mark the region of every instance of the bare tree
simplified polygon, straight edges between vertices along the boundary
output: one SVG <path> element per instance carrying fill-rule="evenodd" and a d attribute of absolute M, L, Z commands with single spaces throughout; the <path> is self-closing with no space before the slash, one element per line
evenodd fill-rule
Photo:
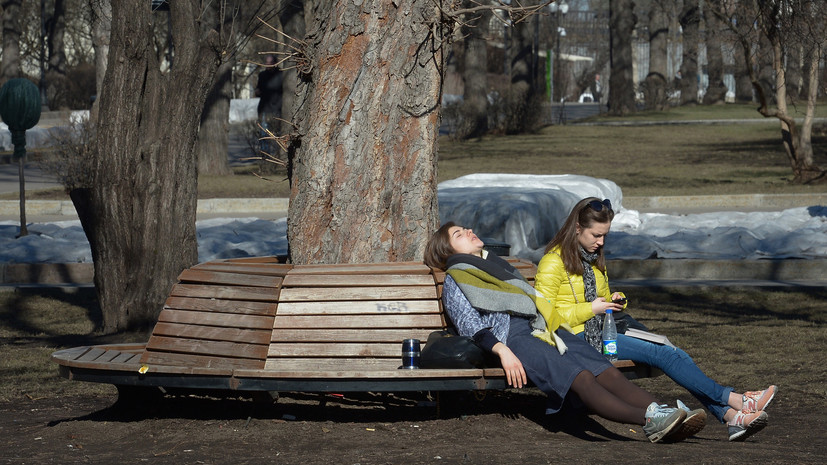
<path fill-rule="evenodd" d="M 825 182 L 825 171 L 814 164 L 812 142 L 812 128 L 818 92 L 818 66 L 827 45 L 827 7 L 821 0 L 802 0 L 795 2 L 759 2 L 752 4 L 725 2 L 715 12 L 737 35 L 741 44 L 745 63 L 760 106 L 758 110 L 763 116 L 776 118 L 780 121 L 781 139 L 793 173 L 793 183 Z M 801 46 L 807 59 L 808 93 L 803 120 L 800 125 L 789 111 L 788 101 L 785 50 L 791 46 Z M 761 74 L 752 65 L 754 61 L 755 44 L 765 40 L 772 52 L 770 56 L 774 73 L 774 104 L 761 81 Z"/>
<path fill-rule="evenodd" d="M 46 70 L 45 76 L 47 101 L 50 108 L 55 109 L 65 108 L 67 97 L 65 93 L 68 86 L 67 77 L 67 68 L 65 48 L 66 14 L 66 0 L 55 0 L 51 10 L 46 11 L 45 23 L 46 41 L 47 45 Z"/>
<path fill-rule="evenodd" d="M 669 11 L 672 0 L 653 0 L 650 6 L 649 13 L 649 71 L 643 84 L 643 90 L 646 109 L 661 111 L 668 109 L 668 89 L 669 83 L 667 78 L 668 68 Z"/>
<path fill-rule="evenodd" d="M 3 16 L 2 58 L 0 62 L 0 85 L 13 78 L 22 77 L 20 54 L 20 38 L 21 34 L 20 13 L 22 0 L 3 0 L 2 5 Z"/>
<path fill-rule="evenodd" d="M 284 77 L 282 103 L 282 113 L 285 117 L 278 134 L 283 135 L 289 134 L 293 132 L 293 128 L 291 122 L 298 105 L 298 101 L 296 97 L 299 84 L 299 74 L 295 67 L 288 66 L 284 71 Z M 304 4 L 303 0 L 282 0 L 281 6 L 279 10 L 279 19 L 285 33 L 288 38 L 302 38 L 305 34 L 305 27 Z M 286 53 L 290 52 L 287 39 L 281 50 Z"/>
<path fill-rule="evenodd" d="M 720 19 L 714 14 L 705 11 L 704 17 L 705 23 L 705 38 L 707 61 L 708 86 L 704 94 L 702 102 L 705 104 L 720 104 L 725 103 L 726 99 L 727 88 L 724 82 L 724 65 L 722 49 L 722 42 L 721 38 L 726 28 L 720 24 Z M 722 0 L 707 0 L 707 10 L 718 8 Z"/>
<path fill-rule="evenodd" d="M 230 61 L 223 61 L 216 74 L 216 79 L 206 100 L 202 114 L 197 146 L 196 150 L 198 154 L 198 173 L 212 175 L 231 175 L 228 153 L 229 135 L 229 113 L 232 85 L 231 79 L 234 62 Z"/>
<path fill-rule="evenodd" d="M 153 17 L 149 2 L 114 0 L 112 4 L 112 15 L 109 62 L 104 80 L 95 127 L 96 136 L 91 153 L 92 178 L 89 185 L 71 190 L 70 194 L 92 249 L 95 271 L 95 284 L 103 314 L 103 331 L 111 332 L 153 324 L 172 283 L 181 270 L 197 261 L 195 230 L 196 192 L 196 157 L 194 149 L 201 110 L 221 60 L 222 51 L 217 30 L 202 30 L 198 21 L 205 5 L 196 0 L 178 0 L 170 3 L 171 33 L 175 46 L 175 61 L 167 73 L 162 72 L 156 55 L 152 29 Z"/>
<path fill-rule="evenodd" d="M 635 111 L 635 92 L 633 74 L 632 36 L 637 20 L 634 11 L 634 2 L 630 0 L 610 0 L 610 39 L 611 45 L 610 52 L 611 72 L 609 86 L 609 114 L 617 116 L 626 115 Z"/>
<path fill-rule="evenodd" d="M 89 0 L 89 6 L 92 12 L 92 43 L 95 55 L 96 82 L 96 98 L 93 104 L 90 114 L 90 119 L 95 121 L 96 117 L 99 99 L 97 97 L 101 95 L 103 82 L 108 62 L 109 44 L 112 16 L 112 8 L 110 0 Z"/>
<path fill-rule="evenodd" d="M 682 60 L 680 69 L 681 77 L 679 86 L 681 94 L 680 101 L 681 105 L 694 104 L 698 103 L 698 94 L 699 88 L 698 75 L 698 48 L 700 41 L 700 25 L 701 17 L 698 0 L 684 0 L 684 4 L 679 17 L 680 23 L 683 31 L 682 36 L 683 51 L 682 56 Z"/>
<path fill-rule="evenodd" d="M 229 110 L 232 97 L 232 79 L 233 69 L 236 64 L 236 53 L 244 48 L 254 33 L 263 25 L 261 19 L 268 20 L 275 15 L 264 11 L 268 0 L 261 0 L 257 2 L 242 2 L 232 3 L 225 1 L 208 3 L 201 21 L 219 31 L 225 43 L 230 44 L 225 49 L 233 52 L 223 57 L 214 82 L 203 109 L 197 147 L 199 174 L 224 175 L 232 174 L 227 155 L 229 139 Z"/>
<path fill-rule="evenodd" d="M 462 40 L 461 44 L 463 48 L 461 72 L 464 86 L 462 109 L 460 113 L 467 127 L 459 137 L 464 138 L 479 137 L 488 131 L 488 117 L 487 40 L 491 15 L 490 10 L 483 10 L 478 14 L 465 19 L 461 27 Z M 476 0 L 464 0 L 463 7 L 470 8 L 477 3 Z"/>

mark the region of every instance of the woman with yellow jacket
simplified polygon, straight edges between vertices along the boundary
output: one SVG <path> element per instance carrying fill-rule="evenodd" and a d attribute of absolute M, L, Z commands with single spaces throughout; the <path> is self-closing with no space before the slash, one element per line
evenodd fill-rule
<path fill-rule="evenodd" d="M 546 248 L 545 254 L 539 263 L 534 287 L 548 299 L 564 322 L 568 323 L 574 332 L 596 348 L 600 347 L 603 316 L 610 307 L 615 312 L 625 309 L 625 294 L 610 291 L 603 246 L 614 216 L 610 201 L 591 197 L 577 203 L 561 228 Z M 643 363 L 658 368 L 697 398 L 718 420 L 728 424 L 729 441 L 742 441 L 767 425 L 768 417 L 764 409 L 771 401 L 776 391 L 776 385 L 761 391 L 736 393 L 732 387 L 724 387 L 705 375 L 686 352 L 677 348 L 618 334 L 618 358 Z M 701 409 L 690 411 L 691 416 L 705 415 Z"/>

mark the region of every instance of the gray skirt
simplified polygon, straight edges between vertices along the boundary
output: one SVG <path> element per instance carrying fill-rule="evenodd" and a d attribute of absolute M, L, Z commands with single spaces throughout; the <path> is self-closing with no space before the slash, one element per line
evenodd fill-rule
<path fill-rule="evenodd" d="M 527 375 L 531 382 L 548 396 L 547 413 L 555 413 L 560 409 L 575 377 L 584 370 L 597 376 L 612 365 L 606 358 L 583 340 L 563 329 L 557 331 L 558 336 L 564 341 L 568 348 L 562 356 L 557 348 L 531 335 L 531 327 L 528 319 L 512 315 L 510 319 L 509 335 L 506 344 L 522 363 Z"/>

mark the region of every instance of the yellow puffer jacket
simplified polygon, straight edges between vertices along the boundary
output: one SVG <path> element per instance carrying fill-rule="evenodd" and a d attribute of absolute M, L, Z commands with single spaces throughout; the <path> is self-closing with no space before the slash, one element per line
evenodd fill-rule
<path fill-rule="evenodd" d="M 535 278 L 535 288 L 548 299 L 562 319 L 570 325 L 574 334 L 584 331 L 584 323 L 594 316 L 591 307 L 591 302 L 586 301 L 585 296 L 584 284 L 582 275 L 567 275 L 558 247 L 547 254 L 540 260 Z M 598 269 L 593 267 L 597 288 L 597 295 L 611 301 L 612 292 L 609 287 L 607 275 Z"/>

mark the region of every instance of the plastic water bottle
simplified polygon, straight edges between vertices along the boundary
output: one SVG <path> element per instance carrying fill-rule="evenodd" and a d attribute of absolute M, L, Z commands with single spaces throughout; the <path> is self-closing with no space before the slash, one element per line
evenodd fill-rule
<path fill-rule="evenodd" d="M 615 361 L 618 359 L 617 350 L 617 331 L 612 309 L 610 308 L 606 310 L 603 325 L 602 339 L 603 341 L 603 354 L 611 361 Z"/>

